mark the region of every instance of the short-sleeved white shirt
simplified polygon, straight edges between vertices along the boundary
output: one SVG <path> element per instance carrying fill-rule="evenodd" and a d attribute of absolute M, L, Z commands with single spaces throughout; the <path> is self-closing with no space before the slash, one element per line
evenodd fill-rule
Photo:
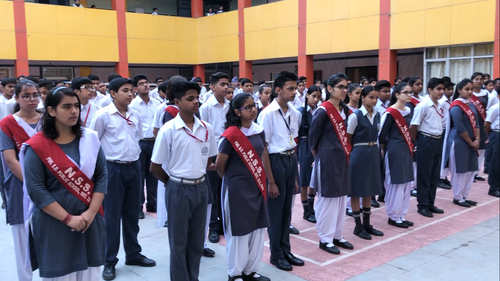
<path fill-rule="evenodd" d="M 353 135 L 357 127 L 358 123 L 357 115 L 355 114 L 350 114 L 348 118 L 347 125 L 347 133 Z M 372 113 L 371 118 L 368 114 L 368 112 L 364 106 L 361 106 L 360 110 L 363 116 L 367 116 L 368 119 L 372 125 L 374 121 L 375 117 L 378 112 L 374 109 Z M 381 128 L 377 127 L 377 131 Z"/>
<path fill-rule="evenodd" d="M 85 105 L 81 105 L 81 113 L 80 111 L 81 125 L 84 127 L 88 127 L 91 125 L 92 121 L 96 116 L 97 112 L 102 108 L 97 105 L 89 102 Z"/>
<path fill-rule="evenodd" d="M 491 123 L 491 124 L 490 128 L 493 130 L 500 130 L 500 114 L 499 116 L 500 108 L 500 103 L 498 103 L 493 106 L 492 106 L 488 109 L 486 119 L 485 121 Z"/>
<path fill-rule="evenodd" d="M 428 134 L 436 136 L 441 136 L 443 132 L 443 119 L 445 113 L 443 109 L 439 104 L 435 105 L 429 95 L 422 98 L 420 103 L 415 107 L 411 123 L 411 125 L 415 125 L 418 126 L 418 131 Z"/>
<path fill-rule="evenodd" d="M 156 164 L 160 164 L 169 176 L 174 176 L 180 178 L 194 179 L 199 178 L 206 174 L 206 169 L 208 158 L 217 154 L 217 145 L 212 126 L 208 122 L 203 122 L 196 117 L 194 119 L 193 130 L 189 129 L 179 114 L 176 117 L 161 127 L 158 133 L 153 150 L 151 161 Z M 188 134 L 194 135 L 196 139 Z"/>
<path fill-rule="evenodd" d="M 219 103 L 216 98 L 215 95 L 211 95 L 205 103 L 200 107 L 199 111 L 201 120 L 205 121 L 209 123 L 213 126 L 215 136 L 218 140 L 223 133 L 225 129 L 226 115 L 229 109 L 230 105 L 229 101 L 225 99 L 223 104 Z"/>
<path fill-rule="evenodd" d="M 160 103 L 156 99 L 149 98 L 149 102 L 147 104 L 140 96 L 136 96 L 132 101 L 130 105 L 130 108 L 136 111 L 138 116 L 141 120 L 143 133 L 142 131 L 143 138 L 154 138 L 153 129 L 153 124 L 155 111 Z"/>
<path fill-rule="evenodd" d="M 263 110 L 258 117 L 258 122 L 264 129 L 266 142 L 268 146 L 269 153 L 278 153 L 293 149 L 297 146 L 296 145 L 293 139 L 297 138 L 301 120 L 301 113 L 297 110 L 295 108 L 291 102 L 288 103 L 288 109 L 286 113 L 283 113 L 276 99 Z"/>
<path fill-rule="evenodd" d="M 167 106 L 167 104 L 168 103 L 164 102 L 160 104 L 159 104 L 155 110 L 153 124 L 153 128 L 154 128 L 158 129 L 162 127 L 163 123 L 163 115 Z"/>

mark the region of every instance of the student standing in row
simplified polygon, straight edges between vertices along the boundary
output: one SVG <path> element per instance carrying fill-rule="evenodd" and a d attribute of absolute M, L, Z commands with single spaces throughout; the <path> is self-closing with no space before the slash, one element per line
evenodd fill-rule
<path fill-rule="evenodd" d="M 445 84 L 445 88 L 443 96 L 439 101 L 440 106 L 443 108 L 444 114 L 443 125 L 444 131 L 443 135 L 447 135 L 449 133 L 447 130 L 449 127 L 450 118 L 449 111 L 451 104 L 455 84 L 450 81 L 449 77 L 443 77 L 443 81 Z M 448 160 L 445 156 L 445 152 L 446 140 L 443 140 L 443 149 L 441 166 L 440 179 L 438 187 L 445 189 L 451 189 L 451 184 L 447 178 L 449 173 L 449 165 Z"/>
<path fill-rule="evenodd" d="M 470 98 L 470 102 L 475 106 L 477 111 L 479 115 L 478 120 L 479 124 L 480 136 L 480 143 L 478 151 L 478 160 L 479 170 L 484 167 L 485 152 L 487 136 L 484 126 L 485 121 L 488 102 L 488 94 L 486 90 L 482 89 L 483 84 L 482 79 L 482 74 L 476 71 L 471 77 L 473 92 Z M 485 181 L 485 179 L 476 173 L 474 180 Z"/>
<path fill-rule="evenodd" d="M 477 202 L 467 199 L 474 179 L 474 176 L 478 169 L 478 156 L 477 152 L 480 146 L 480 139 L 478 114 L 470 100 L 472 93 L 473 82 L 468 79 L 464 79 L 457 84 L 450 110 L 450 129 L 446 148 L 449 153 L 449 157 L 450 169 L 452 174 L 451 181 L 453 192 L 453 203 L 460 206 L 465 207 L 475 206 Z"/>
<path fill-rule="evenodd" d="M 139 230 L 138 219 L 139 215 L 141 186 L 140 182 L 140 167 L 139 158 L 141 152 L 139 142 L 142 137 L 142 125 L 139 117 L 135 111 L 130 109 L 129 105 L 133 98 L 133 86 L 131 80 L 119 77 L 112 80 L 108 86 L 114 102 L 103 108 L 97 113 L 96 118 L 92 121 L 91 128 L 97 131 L 107 161 L 108 179 L 107 195 L 104 200 L 104 204 L 106 231 L 106 260 L 102 276 L 104 280 L 113 280 L 116 275 L 115 267 L 118 261 L 117 256 L 120 244 L 120 222 L 122 222 L 124 247 L 126 255 L 125 265 L 135 265 L 147 267 L 155 266 L 156 262 L 141 254 L 141 247 L 138 242 L 137 237 Z"/>
<path fill-rule="evenodd" d="M 268 176 L 269 182 L 269 197 L 268 205 L 270 224 L 268 230 L 270 242 L 271 257 L 270 258 L 271 263 L 281 270 L 292 270 L 292 265 L 299 266 L 303 266 L 305 262 L 292 254 L 291 250 L 289 234 L 289 228 L 291 220 L 292 198 L 294 192 L 298 187 L 297 179 L 298 167 L 297 158 L 295 152 L 296 143 L 294 139 L 298 137 L 299 123 L 301 119 L 301 114 L 294 108 L 292 104 L 297 86 L 297 75 L 284 71 L 279 73 L 274 83 L 274 91 L 277 96 L 270 105 L 263 110 L 258 119 L 260 125 L 264 127 L 265 137 L 270 159 L 273 177 Z"/>
<path fill-rule="evenodd" d="M 319 87 L 313 86 L 308 89 L 304 102 L 305 104 L 298 110 L 302 113 L 301 124 L 299 130 L 298 155 L 299 167 L 299 179 L 301 190 L 301 199 L 304 211 L 303 214 L 303 219 L 316 224 L 316 219 L 314 213 L 314 202 L 315 192 L 310 186 L 310 182 L 312 170 L 312 166 L 314 159 L 310 148 L 308 139 L 310 127 L 312 122 L 312 117 L 317 108 L 318 102 L 320 101 L 321 91 Z"/>
<path fill-rule="evenodd" d="M 95 118 L 97 111 L 101 108 L 97 105 L 89 102 L 91 97 L 91 93 L 96 91 L 93 87 L 91 80 L 85 77 L 79 77 L 72 80 L 71 86 L 73 90 L 79 97 L 81 104 L 81 110 L 80 114 L 81 124 L 82 127 L 90 127 L 91 121 Z"/>
<path fill-rule="evenodd" d="M 348 86 L 347 95 L 346 99 L 344 102 L 349 109 L 353 112 L 359 108 L 361 104 L 361 93 L 362 89 L 360 85 L 361 84 L 354 83 L 350 83 Z M 351 198 L 348 195 L 346 205 L 346 214 L 350 216 L 352 216 Z"/>
<path fill-rule="evenodd" d="M 243 93 L 239 95 L 232 101 L 227 116 L 226 129 L 221 138 L 216 164 L 217 171 L 223 179 L 222 201 L 225 237 L 227 242 L 226 248 L 228 259 L 228 280 L 241 281 L 245 280 L 266 281 L 271 280 L 255 272 L 263 253 L 266 228 L 268 224 L 267 205 L 267 193 L 266 174 L 272 177 L 267 150 L 265 146 L 265 140 L 263 128 L 259 125 L 253 122 L 257 115 L 256 105 L 251 95 Z"/>
<path fill-rule="evenodd" d="M 442 139 L 443 135 L 442 118 L 444 118 L 444 111 L 439 105 L 438 101 L 442 97 L 444 90 L 444 84 L 441 78 L 431 78 L 427 85 L 428 95 L 414 108 L 410 129 L 413 139 L 416 139 L 417 153 L 416 152 L 417 168 L 417 189 L 418 211 L 421 215 L 428 217 L 433 217 L 433 213 L 441 214 L 445 212 L 435 206 L 436 189 L 440 176 L 440 168 L 442 149 Z"/>
<path fill-rule="evenodd" d="M 100 271 L 105 259 L 105 229 L 102 210 L 102 204 L 107 188 L 106 160 L 95 132 L 81 127 L 79 97 L 69 88 L 56 88 L 46 99 L 46 111 L 43 117 L 43 131 L 33 136 L 21 150 L 21 160 L 24 166 L 25 186 L 34 205 L 31 221 L 33 244 L 40 275 L 45 280 L 56 280 L 95 281 L 100 280 Z M 62 175 L 56 171 L 65 171 Z M 61 184 L 67 182 L 72 184 Z"/>
<path fill-rule="evenodd" d="M 379 136 L 379 142 L 382 148 L 384 154 L 385 170 L 385 178 L 384 185 L 386 190 L 385 197 L 385 205 L 388 218 L 388 224 L 398 227 L 405 228 L 413 226 L 413 222 L 406 220 L 405 217 L 408 211 L 411 190 L 413 187 L 414 176 L 413 169 L 413 163 L 414 145 L 409 132 L 409 126 L 412 117 L 410 108 L 405 105 L 409 102 L 412 92 L 411 88 L 406 82 L 402 82 L 394 88 L 391 100 L 391 105 L 384 114 L 381 121 L 381 128 Z"/>
<path fill-rule="evenodd" d="M 23 181 L 22 168 L 19 161 L 19 153 L 22 144 L 32 137 L 35 133 L 41 129 L 40 119 L 42 115 L 36 111 L 40 96 L 38 92 L 37 85 L 33 82 L 27 81 L 18 83 L 15 89 L 15 99 L 19 106 L 19 111 L 4 118 L 0 121 L 0 147 L 4 179 L 3 183 L 6 200 L 6 218 L 7 224 L 11 225 L 17 270 L 18 280 L 24 281 L 32 280 L 32 274 L 31 265 L 26 263 L 29 246 L 29 239 L 28 234 L 25 229 L 25 218 L 24 213 L 28 211 L 28 206 L 24 203 Z"/>
<path fill-rule="evenodd" d="M 140 195 L 141 203 L 138 211 L 140 220 L 144 218 L 143 205 L 146 201 L 146 212 L 156 213 L 157 181 L 149 171 L 150 161 L 155 139 L 153 131 L 154 127 L 153 123 L 155 110 L 159 105 L 160 103 L 155 99 L 150 98 L 149 91 L 149 83 L 147 77 L 144 75 L 136 75 L 132 80 L 135 89 L 137 94 L 130 104 L 130 109 L 135 111 L 140 120 L 142 131 L 142 137 L 139 142 L 139 144 L 141 151 L 139 159 L 140 165 Z M 144 184 L 146 187 L 146 199 L 144 193 Z"/>
<path fill-rule="evenodd" d="M 170 248 L 170 280 L 185 280 L 194 281 L 198 280 L 200 262 L 203 251 L 204 239 L 206 235 L 206 225 L 209 188 L 206 179 L 207 169 L 215 169 L 215 165 L 208 158 L 217 154 L 217 144 L 212 126 L 196 117 L 199 107 L 198 101 L 200 89 L 197 83 L 177 80 L 169 85 L 176 105 L 179 109 L 177 116 L 160 128 L 155 144 L 151 161 L 151 170 L 155 177 L 164 183 L 166 187 L 165 203 L 167 207 L 169 244 Z"/>
<path fill-rule="evenodd" d="M 371 208 L 371 197 L 382 193 L 382 182 L 380 172 L 380 153 L 377 141 L 380 122 L 380 114 L 374 109 L 378 99 L 378 93 L 373 86 L 368 86 L 363 88 L 361 95 L 362 107 L 348 117 L 347 128 L 347 135 L 352 146 L 352 150 L 349 160 L 349 169 L 351 189 L 349 194 L 351 198 L 352 213 L 356 223 L 354 234 L 363 239 L 371 240 L 371 235 L 378 236 L 384 236 L 383 232 L 376 229 L 370 224 Z M 361 212 L 361 200 L 362 200 L 363 224 L 360 216 Z M 360 172 L 364 176 L 359 176 Z"/>
<path fill-rule="evenodd" d="M 225 129 L 226 117 L 230 104 L 225 98 L 227 89 L 229 85 L 229 74 L 218 72 L 211 75 L 211 87 L 214 93 L 208 99 L 200 108 L 200 119 L 212 125 L 214 129 L 215 138 L 218 141 Z M 208 235 L 210 242 L 215 243 L 219 242 L 219 236 L 223 234 L 221 204 L 221 188 L 222 180 L 215 170 L 207 172 L 207 175 L 211 192 L 209 200 L 207 215 L 207 227 L 209 235 Z M 213 257 L 215 253 L 206 247 L 204 255 Z M 210 161 L 215 163 L 215 154 L 210 160 Z"/>
<path fill-rule="evenodd" d="M 333 254 L 340 254 L 338 247 L 353 249 L 353 245 L 344 239 L 343 232 L 346 204 L 346 195 L 350 193 L 349 165 L 348 161 L 351 149 L 346 130 L 348 117 L 350 110 L 343 104 L 347 91 L 347 77 L 342 74 L 331 75 L 327 82 L 328 100 L 324 102 L 314 114 L 309 135 L 309 143 L 313 154 L 315 158 L 311 181 L 311 185 L 318 195 L 314 207 L 317 221 L 316 226 L 320 240 L 319 248 Z"/>
<path fill-rule="evenodd" d="M 487 132 L 489 132 L 489 148 L 488 154 L 490 159 L 488 165 L 488 177 L 489 189 L 488 194 L 495 197 L 500 197 L 500 103 L 497 103 L 488 109 L 485 125 Z M 496 88 L 497 98 L 500 98 L 500 83 Z"/>

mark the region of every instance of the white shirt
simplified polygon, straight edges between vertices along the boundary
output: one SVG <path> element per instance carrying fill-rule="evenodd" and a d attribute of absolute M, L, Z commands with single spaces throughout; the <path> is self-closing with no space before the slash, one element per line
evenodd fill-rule
<path fill-rule="evenodd" d="M 357 114 L 350 114 L 348 118 L 347 125 L 347 133 L 353 135 L 358 124 Z M 368 114 L 368 113 L 367 109 L 363 106 L 362 105 L 360 109 L 359 109 L 363 115 L 363 116 L 367 116 L 369 121 L 373 126 L 374 119 L 377 112 L 377 111 L 374 110 L 372 113 L 371 118 Z M 376 129 L 379 130 L 379 127 Z"/>
<path fill-rule="evenodd" d="M 421 99 L 420 103 L 415 107 L 411 123 L 411 125 L 415 125 L 418 126 L 418 131 L 428 134 L 436 136 L 441 136 L 443 132 L 443 125 L 444 112 L 443 108 L 438 105 L 440 104 L 435 105 L 428 95 Z"/>
<path fill-rule="evenodd" d="M 139 159 L 141 150 L 138 143 L 142 136 L 142 126 L 140 118 L 134 110 L 128 110 L 125 116 L 131 124 L 129 125 L 127 121 L 123 118 L 114 104 L 114 103 L 102 108 L 97 112 L 96 116 L 92 121 L 90 128 L 97 131 L 101 144 L 102 148 L 107 160 L 113 161 L 117 160 L 122 161 L 135 161 Z"/>
<path fill-rule="evenodd" d="M 497 90 L 492 90 L 492 92 L 488 94 L 488 100 L 487 109 L 488 109 L 494 105 L 498 103 L 499 103 L 498 94 L 496 91 Z"/>
<path fill-rule="evenodd" d="M 217 145 L 212 126 L 204 121 L 205 127 L 195 115 L 194 119 L 193 130 L 189 129 L 179 114 L 176 117 L 160 128 L 153 150 L 151 161 L 156 164 L 161 164 L 168 175 L 180 178 L 194 179 L 199 178 L 206 174 L 206 169 L 208 158 L 217 154 Z M 188 134 L 194 135 L 196 139 Z"/>
<path fill-rule="evenodd" d="M 443 129 L 447 128 L 447 124 L 448 124 L 450 119 L 449 112 L 449 111 L 451 104 L 450 100 L 444 95 L 443 95 L 441 99 L 438 102 L 444 112 L 444 117 L 442 121 L 443 127 Z"/>
<path fill-rule="evenodd" d="M 110 94 L 109 93 L 105 95 L 97 91 L 96 93 L 96 97 L 90 100 L 90 102 L 95 104 L 101 108 L 105 107 L 113 102 Z"/>
<path fill-rule="evenodd" d="M 95 117 L 97 113 L 101 108 L 95 104 L 93 104 L 89 102 L 89 103 L 85 105 L 81 105 L 81 114 L 80 112 L 81 125 L 84 127 L 89 127 Z"/>
<path fill-rule="evenodd" d="M 131 109 L 136 111 L 141 121 L 142 127 L 142 134 L 143 138 L 154 138 L 153 129 L 153 124 L 155 111 L 160 104 L 159 102 L 154 99 L 150 98 L 147 104 L 138 94 L 132 101 L 129 106 Z"/>
<path fill-rule="evenodd" d="M 153 128 L 157 128 L 158 129 L 162 127 L 163 123 L 163 115 L 167 106 L 167 103 L 165 102 L 158 105 L 155 111 L 153 121 Z"/>
<path fill-rule="evenodd" d="M 200 92 L 199 99 L 200 103 L 202 103 L 202 104 L 206 102 L 209 98 L 209 97 L 213 95 L 213 91 L 212 90 L 206 91 L 205 89 L 205 92 Z M 204 86 L 203 88 L 205 88 Z"/>
<path fill-rule="evenodd" d="M 301 113 L 297 110 L 296 110 L 291 102 L 288 103 L 288 109 L 286 113 L 283 113 L 276 99 L 273 102 L 263 109 L 258 118 L 258 123 L 264 127 L 265 137 L 269 153 L 278 153 L 296 148 L 296 144 L 294 138 L 298 137 L 298 133 L 301 119 Z"/>
<path fill-rule="evenodd" d="M 386 100 L 387 101 L 383 102 L 379 99 L 377 99 L 377 102 L 375 106 L 375 111 L 380 112 L 378 113 L 382 116 L 385 112 L 387 108 L 388 108 L 390 103 L 390 99 Z"/>
<path fill-rule="evenodd" d="M 6 99 L 4 95 L 0 95 L 0 120 L 7 116 L 14 113 L 15 105 L 16 103 L 15 98 L 7 99 Z"/>
<path fill-rule="evenodd" d="M 224 99 L 224 105 L 218 102 L 214 95 L 211 95 L 209 98 L 199 109 L 201 119 L 209 123 L 213 126 L 214 133 L 217 140 L 223 133 L 225 129 L 226 115 L 229 109 L 230 105 L 228 100 Z"/>
<path fill-rule="evenodd" d="M 305 103 L 306 95 L 305 93 L 301 93 L 298 91 L 296 91 L 295 100 L 294 98 L 293 104 L 296 109 L 301 109 L 299 108 L 304 107 Z"/>
<path fill-rule="evenodd" d="M 498 131 L 499 129 L 500 131 L 500 115 L 499 117 L 500 109 L 500 105 L 498 102 L 496 105 L 489 108 L 487 112 L 486 120 L 484 121 L 491 123 L 490 129 Z"/>

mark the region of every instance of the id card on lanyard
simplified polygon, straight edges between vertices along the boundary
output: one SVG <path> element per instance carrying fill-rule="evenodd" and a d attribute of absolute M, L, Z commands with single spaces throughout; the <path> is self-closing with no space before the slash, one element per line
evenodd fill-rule
<path fill-rule="evenodd" d="M 288 115 L 288 122 L 285 118 L 283 113 L 280 108 L 279 110 L 280 116 L 281 116 L 286 126 L 289 133 L 289 145 L 295 147 L 296 144 L 294 138 L 290 125 L 291 121 L 290 119 L 290 115 Z"/>

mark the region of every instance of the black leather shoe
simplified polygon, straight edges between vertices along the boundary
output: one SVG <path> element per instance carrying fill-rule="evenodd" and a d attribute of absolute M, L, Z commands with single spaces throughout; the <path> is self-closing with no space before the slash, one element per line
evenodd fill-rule
<path fill-rule="evenodd" d="M 340 251 L 335 245 L 328 243 L 319 242 L 319 248 L 329 253 L 338 255 L 339 253 L 340 255 Z"/>
<path fill-rule="evenodd" d="M 373 227 L 373 225 L 365 225 L 364 227 L 366 231 L 367 232 L 372 235 L 377 236 L 384 236 L 384 233 L 383 232 L 378 230 Z"/>
<path fill-rule="evenodd" d="M 371 240 L 371 236 L 365 229 L 362 225 L 356 225 L 354 230 L 353 233 L 354 234 L 363 239 L 367 240 Z"/>
<path fill-rule="evenodd" d="M 215 256 L 215 251 L 212 251 L 214 250 L 208 248 L 204 248 L 203 251 L 202 255 L 205 257 L 207 257 L 211 258 Z"/>
<path fill-rule="evenodd" d="M 488 193 L 488 195 L 495 197 L 500 197 L 500 190 L 490 190 Z"/>
<path fill-rule="evenodd" d="M 447 189 L 447 190 L 451 189 L 451 185 L 448 183 L 447 183 L 445 179 L 440 179 L 439 184 L 438 182 L 438 187 L 443 189 Z"/>
<path fill-rule="evenodd" d="M 401 228 L 408 228 L 408 225 L 403 222 L 398 222 L 393 220 L 389 218 L 388 220 L 388 224 L 394 226 Z"/>
<path fill-rule="evenodd" d="M 429 209 L 425 208 L 421 208 L 420 210 L 419 208 L 417 212 L 423 216 L 427 217 L 432 218 L 433 216 L 432 212 Z"/>
<path fill-rule="evenodd" d="M 477 204 L 477 202 L 472 200 L 467 200 L 466 198 L 465 202 L 472 206 L 476 206 Z"/>
<path fill-rule="evenodd" d="M 210 242 L 213 243 L 218 243 L 219 241 L 219 234 L 215 231 L 211 230 L 208 237 Z"/>
<path fill-rule="evenodd" d="M 467 208 L 471 207 L 471 205 L 465 201 L 462 201 L 462 202 L 455 199 L 454 198 L 453 203 L 456 205 Z"/>
<path fill-rule="evenodd" d="M 404 223 L 409 227 L 415 226 L 414 225 L 414 223 L 412 221 L 404 220 L 403 223 Z"/>
<path fill-rule="evenodd" d="M 314 214 L 312 213 L 304 217 L 305 220 L 312 223 L 316 223 L 317 222 Z"/>
<path fill-rule="evenodd" d="M 485 181 L 485 178 L 484 178 L 480 176 L 476 176 L 475 175 L 474 180 L 479 181 Z"/>
<path fill-rule="evenodd" d="M 102 278 L 105 280 L 111 280 L 115 279 L 116 276 L 115 265 L 105 265 L 102 274 Z"/>
<path fill-rule="evenodd" d="M 385 196 L 383 196 L 379 195 L 377 199 L 378 203 L 379 202 L 385 203 Z"/>
<path fill-rule="evenodd" d="M 290 252 L 285 252 L 284 254 L 285 258 L 291 265 L 298 266 L 304 266 L 304 261 L 299 258 L 298 258 L 295 256 Z"/>
<path fill-rule="evenodd" d="M 443 214 L 444 212 L 444 210 L 436 207 L 437 206 L 431 206 L 430 208 L 429 206 L 429 211 L 431 211 L 433 213 L 439 214 Z"/>
<path fill-rule="evenodd" d="M 154 267 L 156 264 L 156 262 L 152 259 L 147 258 L 146 256 L 140 255 L 138 258 L 130 260 L 126 260 L 125 264 L 128 265 L 132 265 L 146 267 Z"/>
<path fill-rule="evenodd" d="M 271 279 L 265 276 L 263 276 L 255 272 L 252 273 L 248 275 L 243 274 L 243 280 L 246 281 L 271 281 Z"/>
<path fill-rule="evenodd" d="M 371 207 L 378 208 L 380 207 L 380 204 L 376 201 L 378 200 L 375 200 L 372 196 L 371 203 Z"/>
<path fill-rule="evenodd" d="M 278 269 L 286 271 L 290 271 L 292 270 L 292 266 L 286 259 L 282 258 L 275 260 L 271 260 L 271 264 L 275 265 Z"/>
<path fill-rule="evenodd" d="M 143 211 L 141 210 L 138 215 L 138 219 L 144 219 L 145 217 L 145 215 Z"/>
<path fill-rule="evenodd" d="M 417 191 L 418 190 L 415 189 L 411 190 L 411 191 L 410 195 L 416 197 L 417 195 Z"/>
<path fill-rule="evenodd" d="M 339 247 L 342 248 L 351 250 L 355 248 L 354 247 L 350 242 L 346 241 L 341 242 L 341 241 L 337 239 L 333 239 L 333 243 L 334 245 Z"/>
<path fill-rule="evenodd" d="M 292 234 L 299 235 L 300 233 L 298 229 L 291 225 L 289 227 L 289 233 Z"/>

